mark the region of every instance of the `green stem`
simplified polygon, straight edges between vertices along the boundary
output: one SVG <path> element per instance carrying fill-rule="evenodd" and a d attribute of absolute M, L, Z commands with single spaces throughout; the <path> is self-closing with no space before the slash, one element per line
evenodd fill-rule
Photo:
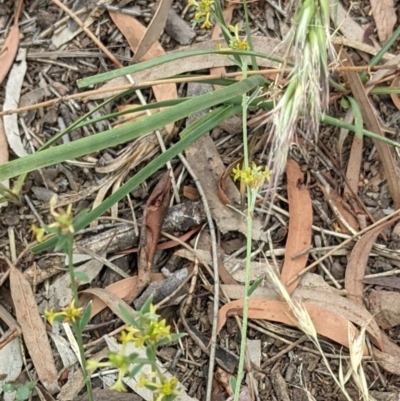
<path fill-rule="evenodd" d="M 82 369 L 87 390 L 88 400 L 90 401 L 94 401 L 93 392 L 89 372 L 88 374 L 86 359 L 83 346 L 83 341 L 81 329 L 79 322 L 72 322 L 72 326 L 74 330 L 78 346 L 81 362 Z M 68 257 L 68 269 L 70 277 L 71 285 L 71 289 L 73 294 L 74 304 L 75 308 L 79 308 L 78 288 L 76 282 L 74 274 L 73 262 L 73 234 L 68 234 L 67 249 L 66 249 Z"/>
<path fill-rule="evenodd" d="M 244 372 L 244 365 L 246 349 L 248 318 L 249 294 L 250 284 L 251 259 L 253 214 L 255 203 L 255 195 L 250 187 L 247 187 L 248 210 L 246 217 L 246 253 L 245 276 L 245 291 L 243 307 L 243 316 L 241 332 L 241 341 L 239 361 L 238 371 L 234 397 L 234 401 L 238 401 Z"/>

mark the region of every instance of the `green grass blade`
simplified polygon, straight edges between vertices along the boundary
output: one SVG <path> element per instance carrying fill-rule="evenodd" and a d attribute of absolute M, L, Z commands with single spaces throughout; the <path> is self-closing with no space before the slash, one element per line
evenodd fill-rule
<path fill-rule="evenodd" d="M 185 58 L 208 54 L 212 54 L 244 56 L 254 56 L 278 62 L 282 62 L 283 60 L 266 54 L 247 50 L 248 51 L 232 50 L 193 50 L 191 51 L 184 51 L 171 54 L 167 54 L 163 56 L 143 62 L 118 69 L 79 80 L 77 82 L 78 87 L 82 88 L 123 76 L 131 74 L 150 68 L 169 62 Z"/>
<path fill-rule="evenodd" d="M 90 212 L 84 215 L 74 226 L 77 232 L 87 226 L 92 221 L 101 216 L 116 203 L 121 200 L 134 189 L 181 152 L 189 145 L 230 117 L 240 112 L 241 106 L 230 105 L 228 106 L 222 106 L 202 117 L 196 121 L 181 133 L 181 140 L 174 145 L 165 152 L 149 163 L 130 179 L 118 190 L 100 205 Z M 57 238 L 51 238 L 46 241 L 33 247 L 32 252 L 37 253 L 54 246 L 57 242 Z"/>
<path fill-rule="evenodd" d="M 188 116 L 205 109 L 225 102 L 235 98 L 261 85 L 265 82 L 264 78 L 259 76 L 254 76 L 241 81 L 228 87 L 193 98 L 183 103 L 162 111 L 147 118 L 110 130 L 88 137 L 62 145 L 41 151 L 23 158 L 11 161 L 0 166 L 0 181 L 25 173 L 55 164 L 127 142 L 142 135 L 147 134 L 170 123 L 180 120 Z"/>
<path fill-rule="evenodd" d="M 361 110 L 358 104 L 354 98 L 350 96 L 346 96 L 349 101 L 353 111 L 354 119 L 355 125 L 354 123 L 355 129 L 355 133 L 357 137 L 362 138 L 363 136 L 363 120 Z"/>

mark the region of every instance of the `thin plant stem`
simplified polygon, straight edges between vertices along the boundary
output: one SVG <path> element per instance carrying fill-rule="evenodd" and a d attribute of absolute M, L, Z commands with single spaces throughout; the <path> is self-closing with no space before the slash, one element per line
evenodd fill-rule
<path fill-rule="evenodd" d="M 82 369 L 86 386 L 88 398 L 89 401 L 94 401 L 93 392 L 89 372 L 88 374 L 86 359 L 83 346 L 83 341 L 82 334 L 79 322 L 72 322 L 72 326 L 75 332 L 77 342 L 80 356 Z M 78 290 L 74 274 L 74 270 L 72 261 L 73 259 L 73 234 L 68 234 L 67 246 L 68 265 L 68 269 L 70 277 L 71 285 L 75 307 L 79 308 Z"/>
<path fill-rule="evenodd" d="M 248 311 L 249 299 L 250 281 L 251 259 L 252 237 L 252 211 L 254 210 L 256 197 L 252 190 L 248 185 L 247 189 L 248 209 L 246 216 L 246 253 L 245 276 L 245 284 L 242 325 L 241 334 L 241 341 L 239 361 L 238 371 L 234 396 L 234 401 L 238 401 L 241 387 L 241 383 L 244 371 L 244 365 L 246 349 L 247 330 L 248 322 Z"/>

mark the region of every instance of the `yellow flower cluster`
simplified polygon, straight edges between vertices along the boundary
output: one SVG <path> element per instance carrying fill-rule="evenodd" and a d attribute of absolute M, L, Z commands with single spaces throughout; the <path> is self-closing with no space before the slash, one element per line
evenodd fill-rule
<path fill-rule="evenodd" d="M 56 318 L 60 318 L 61 321 L 66 322 L 71 322 L 75 323 L 80 317 L 82 313 L 83 308 L 77 308 L 74 301 L 72 301 L 67 307 L 63 308 L 62 308 L 60 312 L 55 312 L 51 309 L 47 311 L 45 311 L 45 316 L 50 325 L 53 325 L 54 321 Z"/>
<path fill-rule="evenodd" d="M 234 37 L 230 40 L 229 47 L 230 49 L 235 50 L 247 50 L 249 49 L 249 45 L 247 41 L 245 40 L 240 39 L 239 34 L 240 30 L 241 32 L 242 30 L 239 23 L 235 25 L 228 25 L 228 29 L 234 34 Z"/>
<path fill-rule="evenodd" d="M 35 235 L 37 241 L 42 242 L 47 227 L 47 232 L 51 232 L 55 229 L 60 231 L 64 235 L 74 233 L 73 220 L 72 208 L 72 204 L 68 205 L 67 210 L 59 209 L 59 212 L 56 211 L 57 196 L 55 194 L 51 199 L 49 203 L 50 209 L 50 213 L 54 219 L 54 222 L 46 227 L 46 228 L 38 227 L 34 224 L 32 224 L 31 229 Z"/>
<path fill-rule="evenodd" d="M 269 181 L 271 177 L 272 172 L 265 166 L 257 166 L 253 161 L 251 165 L 244 170 L 239 164 L 232 170 L 234 174 L 234 179 L 235 181 L 239 179 L 244 185 L 249 187 L 252 189 L 257 189 L 261 188 L 265 181 Z"/>
<path fill-rule="evenodd" d="M 158 383 L 148 379 L 146 376 L 142 375 L 138 383 L 139 387 L 145 387 L 152 390 L 157 397 L 155 401 L 162 401 L 166 397 L 173 395 L 177 396 L 179 393 L 178 388 L 177 390 L 178 380 L 175 378 L 171 378 L 169 381 L 166 377 L 162 377 L 161 382 Z"/>
<path fill-rule="evenodd" d="M 152 321 L 147 324 L 145 330 L 137 329 L 131 326 L 127 326 L 125 330 L 121 334 L 119 339 L 121 343 L 125 344 L 131 342 L 133 342 L 137 348 L 143 347 L 146 344 L 156 344 L 160 340 L 164 338 L 171 340 L 170 326 L 166 326 L 166 320 L 164 319 L 160 321 Z"/>
<path fill-rule="evenodd" d="M 204 28 L 209 29 L 212 27 L 211 18 L 212 10 L 213 12 L 212 5 L 214 4 L 214 0 L 200 0 L 202 1 L 198 2 L 195 0 L 189 0 L 187 5 L 193 5 L 196 9 L 196 13 L 194 17 L 194 21 L 199 22 L 203 22 L 200 28 Z"/>

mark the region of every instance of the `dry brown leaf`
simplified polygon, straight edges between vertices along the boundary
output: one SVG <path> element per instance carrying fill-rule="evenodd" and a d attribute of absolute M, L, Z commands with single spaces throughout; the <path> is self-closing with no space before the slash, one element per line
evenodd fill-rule
<path fill-rule="evenodd" d="M 363 44 L 365 40 L 365 30 L 353 19 L 348 10 L 345 9 L 340 1 L 336 2 L 334 7 L 329 7 L 330 11 L 330 16 L 335 26 L 343 35 L 346 39 Z M 378 44 L 374 41 L 374 47 L 379 49 L 380 48 Z"/>
<path fill-rule="evenodd" d="M 346 172 L 346 179 L 347 183 L 344 189 L 344 197 L 352 197 L 358 193 L 358 187 L 360 176 L 360 170 L 362 161 L 363 143 L 363 139 L 353 134 L 353 140 Z"/>
<path fill-rule="evenodd" d="M 342 231 L 349 234 L 352 234 L 359 229 L 358 223 L 354 216 L 344 206 L 344 201 L 339 195 L 336 190 L 330 190 L 332 189 L 321 186 L 319 187 L 323 192 L 326 200 L 333 212 L 336 217 Z"/>
<path fill-rule="evenodd" d="M 86 294 L 90 294 L 100 299 L 106 306 L 110 308 L 111 311 L 123 321 L 128 324 L 130 322 L 126 322 L 124 316 L 121 312 L 120 307 L 123 307 L 127 312 L 132 313 L 134 310 L 124 301 L 118 296 L 111 292 L 106 289 L 96 288 L 89 288 L 81 292 Z M 91 317 L 95 316 L 92 309 Z M 91 308 L 93 309 L 93 303 Z M 128 278 L 124 280 L 129 280 Z"/>
<path fill-rule="evenodd" d="M 382 352 L 375 348 L 374 349 L 374 358 L 382 368 L 391 373 L 399 376 L 400 374 L 400 357 L 395 355 L 390 354 L 385 352 Z"/>
<path fill-rule="evenodd" d="M 366 233 L 362 238 L 358 240 L 349 257 L 345 274 L 345 289 L 347 290 L 348 296 L 351 299 L 357 304 L 364 307 L 363 298 L 363 290 L 364 286 L 363 281 L 368 260 L 372 247 L 378 236 L 385 227 L 392 224 L 400 219 L 400 217 L 396 217 Z"/>
<path fill-rule="evenodd" d="M 314 304 L 304 303 L 304 306 L 309 314 L 318 334 L 322 335 L 340 344 L 349 348 L 348 333 L 348 327 L 349 321 L 336 313 L 331 312 Z M 249 300 L 248 318 L 253 319 L 261 319 L 274 321 L 297 327 L 297 322 L 288 304 L 282 301 L 258 300 Z M 227 303 L 220 309 L 218 317 L 218 327 L 218 333 L 225 324 L 227 317 L 237 315 L 242 315 L 243 311 L 243 300 L 238 300 Z M 364 353 L 367 354 L 366 348 Z"/>
<path fill-rule="evenodd" d="M 292 295 L 292 299 L 302 303 L 313 304 L 332 313 L 337 314 L 349 321 L 359 326 L 369 322 L 367 330 L 374 342 L 379 348 L 383 349 L 381 332 L 376 322 L 371 314 L 362 306 L 357 305 L 352 301 L 332 291 L 332 289 L 323 289 L 306 287 L 302 288 L 299 286 Z M 279 301 L 279 295 L 272 285 L 271 288 L 259 287 L 253 292 L 250 298 L 252 300 L 266 300 L 270 301 L 274 300 Z M 226 293 L 230 300 L 243 299 L 245 294 L 243 285 L 222 285 L 221 287 Z"/>
<path fill-rule="evenodd" d="M 391 98 L 395 106 L 400 110 L 400 98 L 398 94 L 392 93 L 391 96 Z M 391 87 L 396 87 L 400 86 L 400 75 L 398 75 L 392 82 Z"/>
<path fill-rule="evenodd" d="M 303 184 L 304 176 L 296 162 L 293 160 L 289 159 L 286 166 L 287 182 L 290 219 L 289 222 L 288 236 L 286 244 L 286 250 L 284 262 L 281 273 L 281 281 L 285 286 L 289 294 L 293 293 L 299 282 L 300 278 L 289 285 L 285 285 L 292 277 L 296 275 L 305 268 L 308 257 L 308 253 L 294 259 L 292 257 L 297 254 L 306 250 L 311 246 L 312 222 L 312 205 L 310 196 L 308 190 Z"/>
<path fill-rule="evenodd" d="M 21 336 L 22 333 L 20 325 L 18 323 L 10 313 L 0 304 L 0 320 L 6 324 L 9 328 L 0 338 L 0 350 L 6 345 L 14 339 Z"/>
<path fill-rule="evenodd" d="M 168 170 L 156 185 L 147 202 L 145 210 L 143 215 L 139 246 L 138 263 L 138 281 L 136 286 L 132 288 L 126 299 L 129 304 L 141 293 L 150 282 L 150 274 L 152 270 L 155 253 L 163 221 L 167 212 L 170 198 L 171 176 Z"/>
<path fill-rule="evenodd" d="M 19 42 L 19 29 L 18 25 L 13 25 L 11 28 L 2 48 L 0 51 L 0 84 L 3 82 L 9 71 L 12 65 L 18 50 Z"/>
<path fill-rule="evenodd" d="M 109 293 L 115 295 L 118 299 L 125 300 L 133 288 L 137 286 L 138 279 L 137 275 L 126 279 L 121 280 L 106 287 L 105 290 Z M 102 298 L 96 296 L 92 299 L 91 318 L 95 316 L 103 310 L 109 305 L 103 301 Z M 164 276 L 160 273 L 152 273 L 150 278 L 152 282 L 155 281 L 159 281 L 164 279 Z M 93 297 L 87 297 L 83 296 L 82 302 L 85 303 Z M 85 290 L 80 293 L 84 294 L 89 293 Z M 91 293 L 93 295 L 97 294 Z"/>
<path fill-rule="evenodd" d="M 48 391 L 53 394 L 59 391 L 57 380 L 57 373 L 50 344 L 46 332 L 45 324 L 39 313 L 34 294 L 29 283 L 23 274 L 9 262 L 10 270 L 10 286 L 12 297 L 14 303 L 17 320 L 22 330 L 24 341 L 28 350 L 38 376 L 41 382 Z"/>
<path fill-rule="evenodd" d="M 231 163 L 225 170 L 223 174 L 221 176 L 218 183 L 218 197 L 222 203 L 222 204 L 227 205 L 232 205 L 231 201 L 229 199 L 226 195 L 227 185 L 227 179 L 231 176 L 233 168 L 237 166 L 238 164 L 242 163 L 243 158 L 240 158 Z M 243 204 L 242 201 L 241 204 Z"/>
<path fill-rule="evenodd" d="M 126 14 L 118 13 L 110 11 L 109 14 L 116 25 L 128 42 L 133 52 L 138 50 L 140 39 L 145 35 L 146 29 L 143 25 L 132 16 Z M 177 89 L 175 84 L 161 84 L 163 85 L 153 86 L 154 97 L 159 101 L 174 99 L 178 99 Z M 153 59 L 165 54 L 164 50 L 157 40 L 140 59 L 142 61 Z M 173 132 L 174 124 L 168 124 L 166 127 L 167 132 L 169 133 Z"/>
<path fill-rule="evenodd" d="M 225 168 L 217 149 L 213 141 L 207 133 L 194 143 L 186 148 L 185 152 L 189 163 L 196 174 L 205 193 L 213 218 L 215 219 L 219 229 L 223 233 L 234 231 L 238 231 L 246 234 L 246 226 L 245 221 L 241 215 L 235 211 L 223 205 L 218 197 L 218 192 L 217 190 L 220 177 L 224 172 Z M 240 193 L 230 178 L 227 182 L 227 195 L 236 205 L 240 203 Z M 256 217 L 253 221 L 253 231 L 252 235 L 255 240 L 266 237 L 261 228 L 261 223 Z"/>
<path fill-rule="evenodd" d="M 342 71 L 350 87 L 351 91 L 361 110 L 363 121 L 367 129 L 381 136 L 384 136 L 381 130 L 381 128 L 374 109 L 368 97 L 364 87 L 357 72 L 346 70 L 348 71 Z M 372 140 L 378 152 L 379 158 L 384 170 L 385 177 L 388 183 L 391 196 L 393 200 L 395 209 L 400 209 L 400 170 L 397 165 L 393 148 L 387 144 L 377 140 Z M 339 54 L 341 65 L 352 67 L 353 65 L 350 57 L 343 48 L 341 49 Z"/>
<path fill-rule="evenodd" d="M 393 29 L 397 19 L 396 13 L 393 0 L 370 0 L 371 7 L 371 11 L 374 18 L 377 29 L 378 36 L 381 43 L 383 44 L 391 37 L 393 33 Z"/>
<path fill-rule="evenodd" d="M 146 31 L 141 39 L 132 61 L 134 63 L 141 59 L 141 57 L 145 55 L 151 46 L 157 41 L 165 26 L 168 17 L 168 13 L 171 7 L 173 0 L 160 0 L 156 11 Z"/>

